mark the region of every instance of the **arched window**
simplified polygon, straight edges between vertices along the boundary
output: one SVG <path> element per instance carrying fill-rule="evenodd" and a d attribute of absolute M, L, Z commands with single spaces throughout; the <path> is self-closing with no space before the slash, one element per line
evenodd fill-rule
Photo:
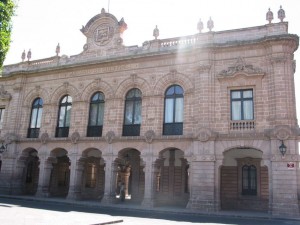
<path fill-rule="evenodd" d="M 89 120 L 87 130 L 87 136 L 90 137 L 101 137 L 102 135 L 103 120 L 104 114 L 104 97 L 103 93 L 99 92 L 96 92 L 91 98 L 90 103 L 89 116 Z"/>
<path fill-rule="evenodd" d="M 142 102 L 142 94 L 140 90 L 135 88 L 129 91 L 126 96 L 125 105 L 124 119 L 123 132 L 123 136 L 139 136 L 140 134 L 140 126 L 142 118 L 141 114 Z"/>
<path fill-rule="evenodd" d="M 255 166 L 254 165 L 248 166 L 249 165 L 244 165 L 242 168 L 242 194 L 245 195 L 257 195 L 257 170 Z"/>
<path fill-rule="evenodd" d="M 183 114 L 184 110 L 183 97 L 183 88 L 178 85 L 173 85 L 167 89 L 165 93 L 165 101 L 164 114 L 163 135 L 182 135 L 183 133 Z"/>
<path fill-rule="evenodd" d="M 56 133 L 56 137 L 68 137 L 69 132 L 70 120 L 72 104 L 72 97 L 68 95 L 66 95 L 60 100 L 59 109 L 59 114 L 57 124 Z"/>
<path fill-rule="evenodd" d="M 27 135 L 28 138 L 38 138 L 39 136 L 39 132 L 41 125 L 41 121 L 43 109 L 43 100 L 40 98 L 36 98 L 33 103 L 31 109 L 31 113 L 30 122 Z"/>

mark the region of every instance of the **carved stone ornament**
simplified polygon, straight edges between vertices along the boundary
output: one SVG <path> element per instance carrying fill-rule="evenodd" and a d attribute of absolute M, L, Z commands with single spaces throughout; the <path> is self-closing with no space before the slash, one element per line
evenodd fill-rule
<path fill-rule="evenodd" d="M 48 142 L 49 138 L 49 137 L 48 133 L 44 132 L 46 133 L 42 133 L 40 137 L 41 142 L 42 144 L 46 144 Z"/>
<path fill-rule="evenodd" d="M 240 58 L 237 59 L 237 61 L 234 66 L 228 67 L 228 69 L 226 70 L 221 71 L 219 74 L 219 76 L 232 76 L 238 73 L 255 74 L 263 74 L 263 73 L 262 69 L 254 67 L 253 65 L 247 65 L 244 60 L 244 59 L 240 57 Z"/>
<path fill-rule="evenodd" d="M 271 136 L 279 140 L 287 140 L 292 134 L 292 133 L 291 129 L 287 126 L 278 126 L 271 132 Z"/>
<path fill-rule="evenodd" d="M 148 130 L 147 132 L 146 130 L 144 137 L 145 135 L 145 140 L 147 143 L 151 143 L 153 140 L 155 136 L 155 132 L 152 130 Z"/>
<path fill-rule="evenodd" d="M 112 131 L 108 131 L 105 137 L 106 141 L 110 144 L 112 143 L 115 137 L 115 133 Z"/>
<path fill-rule="evenodd" d="M 266 20 L 270 22 L 269 23 L 270 25 L 273 19 L 273 13 L 270 9 L 270 7 L 266 15 Z"/>
<path fill-rule="evenodd" d="M 216 134 L 209 129 L 207 128 L 202 128 L 198 131 L 197 138 L 198 140 L 202 142 L 205 142 L 211 139 L 214 139 L 216 136 Z"/>
<path fill-rule="evenodd" d="M 4 135 L 4 142 L 7 144 L 12 144 L 10 143 L 15 142 L 19 140 L 19 138 L 17 134 L 13 133 L 8 133 Z"/>
<path fill-rule="evenodd" d="M 150 47 L 150 42 L 149 41 L 145 41 L 143 44 L 143 48 L 144 50 L 148 50 Z"/>
<path fill-rule="evenodd" d="M 73 133 L 72 133 L 71 137 L 71 141 L 73 144 L 77 144 L 77 142 L 78 142 L 80 138 L 80 134 L 76 131 Z"/>
<path fill-rule="evenodd" d="M 96 28 L 94 32 L 94 41 L 96 45 L 101 46 L 107 45 L 112 39 L 114 35 L 114 27 L 113 27 L 108 24 L 102 24 Z"/>
<path fill-rule="evenodd" d="M 283 20 L 285 17 L 285 12 L 282 8 L 282 6 L 280 6 L 280 8 L 278 12 L 278 18 L 279 18 L 282 23 L 283 21 Z"/>
<path fill-rule="evenodd" d="M 3 85 L 1 85 L 0 88 L 0 99 L 3 100 L 10 100 L 11 98 L 11 94 L 10 94 L 5 90 Z"/>
<path fill-rule="evenodd" d="M 155 39 L 156 41 L 159 35 L 159 30 L 157 26 L 157 24 L 155 28 L 153 31 L 153 35 Z"/>
<path fill-rule="evenodd" d="M 199 33 L 201 33 L 203 29 L 204 28 L 203 23 L 200 18 L 199 21 L 197 25 L 197 30 L 198 28 Z"/>

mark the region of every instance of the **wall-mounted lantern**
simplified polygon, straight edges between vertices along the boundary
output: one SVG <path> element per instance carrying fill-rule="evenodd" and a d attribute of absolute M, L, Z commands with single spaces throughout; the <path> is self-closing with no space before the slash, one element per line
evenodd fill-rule
<path fill-rule="evenodd" d="M 279 150 L 283 157 L 284 157 L 285 154 L 287 150 L 287 148 L 284 144 L 283 140 L 281 140 L 281 145 L 279 146 Z"/>
<path fill-rule="evenodd" d="M 7 151 L 7 148 L 8 144 L 4 144 L 4 142 L 2 142 L 0 149 L 0 154 L 1 154 Z"/>

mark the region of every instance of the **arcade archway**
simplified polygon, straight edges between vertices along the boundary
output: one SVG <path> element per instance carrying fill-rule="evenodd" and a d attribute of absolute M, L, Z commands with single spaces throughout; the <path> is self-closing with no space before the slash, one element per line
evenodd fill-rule
<path fill-rule="evenodd" d="M 184 152 L 178 149 L 171 148 L 173 149 L 166 149 L 160 152 L 160 157 L 156 162 L 156 166 L 158 170 L 158 173 L 156 173 L 156 182 L 155 186 L 156 190 L 156 201 L 157 205 L 174 205 L 181 206 L 185 207 L 188 201 L 189 197 L 189 189 L 188 185 L 189 181 L 188 171 L 189 167 L 186 159 L 184 159 Z"/>
<path fill-rule="evenodd" d="M 117 165 L 116 188 L 116 197 L 121 199 L 122 195 L 122 189 L 124 188 L 125 199 L 129 200 L 133 202 L 141 202 L 144 196 L 145 180 L 145 175 L 143 170 L 144 168 L 143 162 L 141 159 L 139 150 L 133 149 L 124 149 L 119 152 L 118 157 L 115 161 Z"/>
<path fill-rule="evenodd" d="M 52 168 L 50 176 L 50 183 L 49 188 L 50 196 L 55 197 L 65 197 L 68 195 L 70 178 L 70 160 L 65 149 L 56 149 L 51 152 L 51 154 Z"/>
<path fill-rule="evenodd" d="M 221 179 L 220 186 L 221 210 L 243 210 L 264 211 L 268 211 L 269 195 L 269 185 L 268 170 L 267 166 L 262 165 L 262 152 L 252 148 L 234 148 L 224 152 L 224 157 L 223 164 L 220 169 Z"/>

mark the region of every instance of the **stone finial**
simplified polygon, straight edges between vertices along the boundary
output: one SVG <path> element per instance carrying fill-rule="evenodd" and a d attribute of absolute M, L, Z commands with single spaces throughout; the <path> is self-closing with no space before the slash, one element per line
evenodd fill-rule
<path fill-rule="evenodd" d="M 270 9 L 269 7 L 269 10 L 266 15 L 266 20 L 270 22 L 268 23 L 271 24 L 271 22 L 273 19 L 273 13 Z"/>
<path fill-rule="evenodd" d="M 282 6 L 280 6 L 280 8 L 278 12 L 278 18 L 279 18 L 282 23 L 283 21 L 283 20 L 285 17 L 285 12 L 282 8 Z"/>
<path fill-rule="evenodd" d="M 207 27 L 209 30 L 210 32 L 214 27 L 214 23 L 212 19 L 211 20 L 211 16 L 209 20 L 207 23 Z"/>
<path fill-rule="evenodd" d="M 127 25 L 124 19 L 125 18 L 120 18 L 122 19 L 118 22 L 119 24 L 119 29 L 120 33 L 123 33 L 126 29 L 127 31 Z"/>
<path fill-rule="evenodd" d="M 31 54 L 31 49 L 29 49 L 29 51 L 27 53 L 27 57 L 28 61 L 30 61 L 32 53 Z"/>
<path fill-rule="evenodd" d="M 58 45 L 56 47 L 56 56 L 58 56 L 60 52 L 60 46 L 58 42 Z"/>
<path fill-rule="evenodd" d="M 106 13 L 104 8 L 101 9 L 101 14 L 102 14 Z"/>
<path fill-rule="evenodd" d="M 157 24 L 155 28 L 153 31 L 153 35 L 155 38 L 156 41 L 157 39 L 157 38 L 159 35 L 159 30 L 157 26 Z"/>
<path fill-rule="evenodd" d="M 24 50 L 21 56 L 22 62 L 24 62 L 26 55 L 25 50 Z"/>
<path fill-rule="evenodd" d="M 197 25 L 197 30 L 198 28 L 199 33 L 201 33 L 203 29 L 203 23 L 200 18 L 199 21 Z"/>

